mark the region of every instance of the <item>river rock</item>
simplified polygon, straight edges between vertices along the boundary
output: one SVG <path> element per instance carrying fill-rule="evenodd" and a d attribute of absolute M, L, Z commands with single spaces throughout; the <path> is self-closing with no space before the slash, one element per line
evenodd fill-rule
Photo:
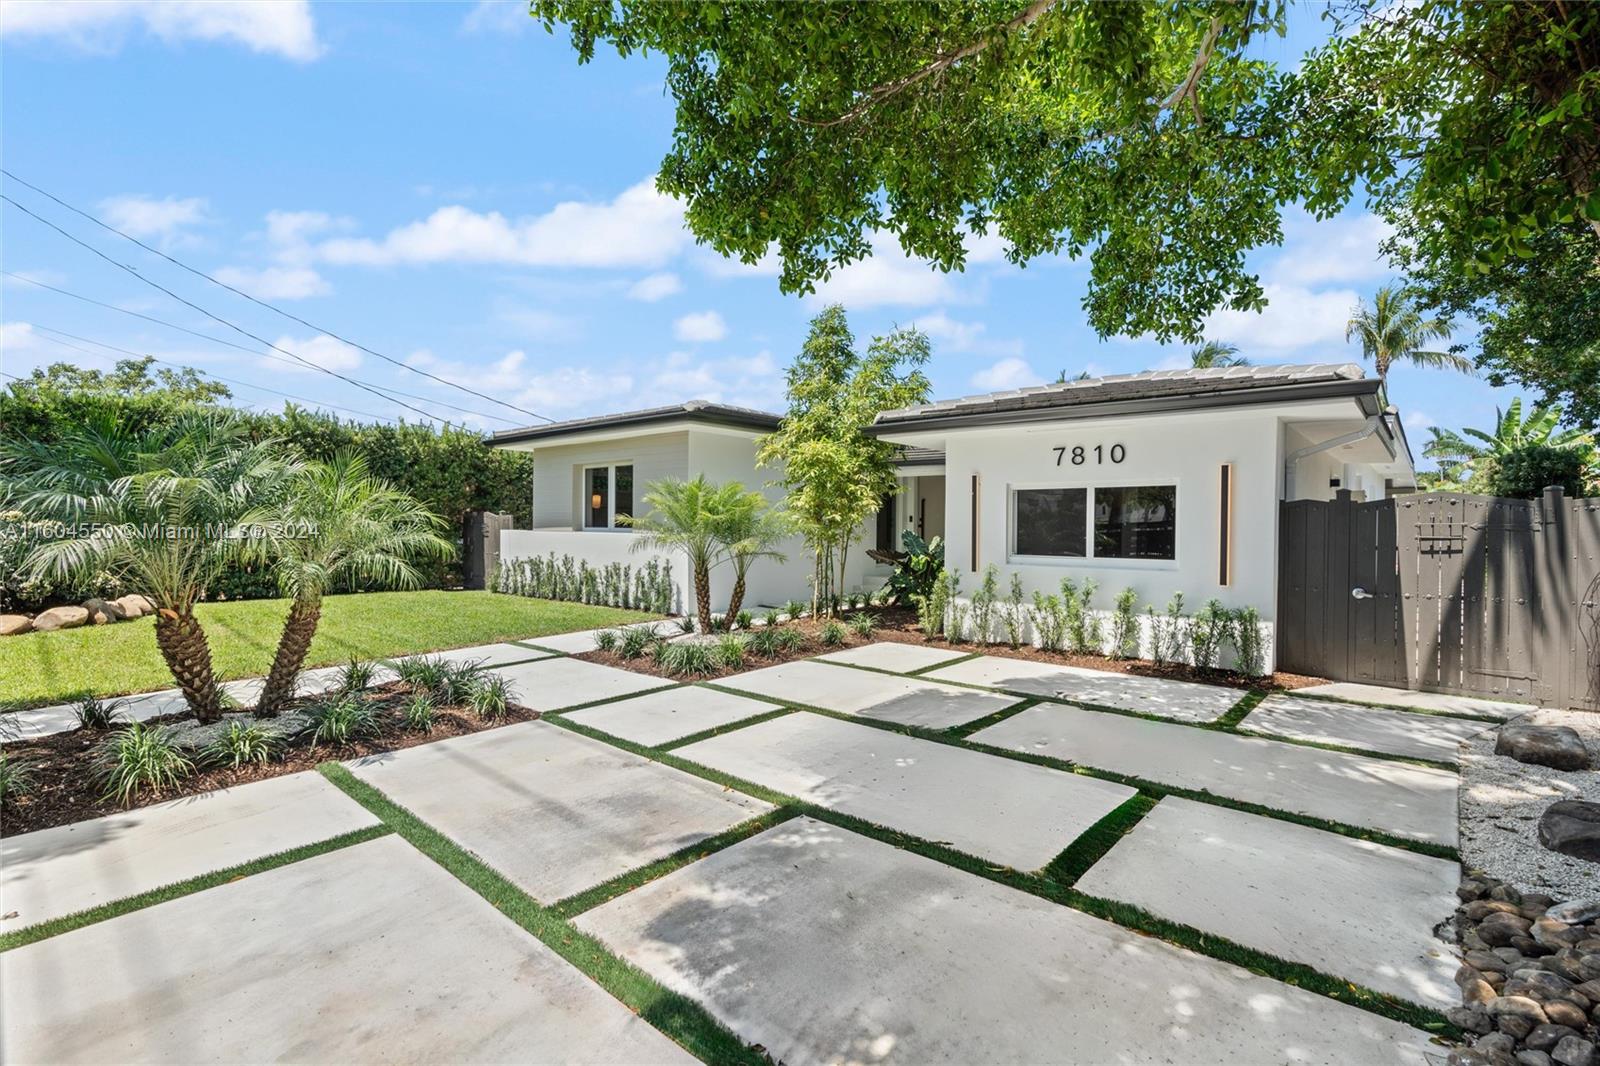
<path fill-rule="evenodd" d="M 0 614 L 0 637 L 21 634 L 33 630 L 33 622 L 27 616 L 19 614 Z"/>
<path fill-rule="evenodd" d="M 99 625 L 107 624 L 123 620 L 126 612 L 112 601 L 94 597 L 84 601 L 81 605 L 88 614 L 90 624 Z"/>
<path fill-rule="evenodd" d="M 1580 1034 L 1587 1022 L 1586 1012 L 1568 999 L 1556 999 L 1545 1002 L 1544 1007 L 1551 1024 L 1569 1027 Z"/>
<path fill-rule="evenodd" d="M 154 613 L 154 607 L 146 597 L 136 594 L 127 594 L 113 601 L 117 605 L 123 610 L 126 617 L 132 619 Z"/>
<path fill-rule="evenodd" d="M 1514 722 L 1501 727 L 1497 736 L 1495 753 L 1510 757 L 1523 763 L 1536 764 L 1567 771 L 1588 769 L 1590 762 L 1590 756 L 1579 734 L 1570 727 Z"/>
<path fill-rule="evenodd" d="M 33 628 L 37 631 L 52 631 L 63 629 L 81 627 L 89 622 L 89 613 L 82 606 L 61 606 L 51 608 L 36 615 L 33 620 Z"/>
<path fill-rule="evenodd" d="M 1579 925 L 1600 919 L 1600 900 L 1576 900 L 1549 907 L 1545 916 L 1572 925 Z"/>
<path fill-rule="evenodd" d="M 1578 1035 L 1575 1031 L 1565 1025 L 1545 1024 L 1535 1027 L 1523 1040 L 1524 1046 L 1533 1050 L 1548 1051 L 1553 1048 L 1565 1037 Z"/>
<path fill-rule="evenodd" d="M 1543 814 L 1538 825 L 1538 837 L 1541 844 L 1548 849 L 1592 862 L 1600 862 L 1600 803 L 1578 800 L 1561 800 L 1551 805 Z M 35 628 L 39 628 L 39 619 L 35 618 Z"/>
<path fill-rule="evenodd" d="M 1563 1066 L 1596 1066 L 1596 1048 L 1594 1043 L 1577 1036 L 1570 1036 L 1561 1040 L 1551 1052 L 1552 1059 Z"/>

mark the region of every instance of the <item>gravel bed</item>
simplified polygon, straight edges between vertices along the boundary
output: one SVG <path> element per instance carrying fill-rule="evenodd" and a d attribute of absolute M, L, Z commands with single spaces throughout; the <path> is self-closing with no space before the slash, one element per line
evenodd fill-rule
<path fill-rule="evenodd" d="M 1481 870 L 1494 878 L 1561 899 L 1593 897 L 1600 882 L 1600 866 L 1541 847 L 1537 835 L 1538 819 L 1551 804 L 1563 799 L 1600 802 L 1600 771 L 1562 771 L 1494 755 L 1496 731 L 1490 730 L 1463 743 L 1460 750 L 1460 851 L 1464 867 Z M 1540 709 L 1517 720 L 1536 724 L 1571 726 L 1583 739 L 1591 753 L 1600 753 L 1600 713 Z"/>

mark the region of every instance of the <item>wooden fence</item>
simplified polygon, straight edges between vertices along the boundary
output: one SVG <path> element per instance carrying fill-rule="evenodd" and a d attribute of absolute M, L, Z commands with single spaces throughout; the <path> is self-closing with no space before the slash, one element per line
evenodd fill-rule
<path fill-rule="evenodd" d="M 1523 500 L 1445 493 L 1419 494 L 1360 504 L 1343 491 L 1335 501 L 1294 501 L 1280 504 L 1280 564 L 1277 624 L 1278 669 L 1344 680 L 1600 710 L 1600 498 L 1566 500 L 1559 489 L 1549 489 L 1541 499 Z"/>

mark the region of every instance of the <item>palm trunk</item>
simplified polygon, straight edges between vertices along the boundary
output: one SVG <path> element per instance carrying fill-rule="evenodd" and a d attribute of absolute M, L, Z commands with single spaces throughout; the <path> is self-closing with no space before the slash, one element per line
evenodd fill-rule
<path fill-rule="evenodd" d="M 292 603 L 282 632 L 273 663 L 258 703 L 257 713 L 264 715 L 276 714 L 293 695 L 297 677 L 306 658 L 320 619 L 320 596 L 305 599 L 297 598 Z"/>
<path fill-rule="evenodd" d="M 693 580 L 695 589 L 697 618 L 702 633 L 710 633 L 712 626 L 709 575 L 708 568 L 697 565 L 694 570 Z"/>
<path fill-rule="evenodd" d="M 735 565 L 735 578 L 730 597 L 727 615 L 727 627 L 731 629 L 739 613 L 746 590 L 746 580 L 747 564 L 742 565 L 736 560 Z"/>
<path fill-rule="evenodd" d="M 165 609 L 156 612 L 156 635 L 158 646 L 189 707 L 201 724 L 220 720 L 222 711 L 219 691 L 213 671 L 209 646 L 201 625 L 190 609 L 186 608 L 181 612 Z"/>

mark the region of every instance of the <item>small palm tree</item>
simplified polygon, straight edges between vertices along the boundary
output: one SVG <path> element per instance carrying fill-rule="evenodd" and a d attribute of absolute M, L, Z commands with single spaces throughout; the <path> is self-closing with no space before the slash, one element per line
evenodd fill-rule
<path fill-rule="evenodd" d="M 83 534 L 48 541 L 35 549 L 24 563 L 25 574 L 71 578 L 109 570 L 150 600 L 156 609 L 155 632 L 158 647 L 194 715 L 203 722 L 220 720 L 222 705 L 208 642 L 194 608 L 228 563 L 257 549 L 241 520 L 259 501 L 276 491 L 293 468 L 275 439 L 250 439 L 246 425 L 232 413 L 194 411 L 138 435 L 110 421 L 96 422 L 71 432 L 48 447 L 8 445 L 0 459 L 4 475 L 18 485 L 23 508 L 41 519 L 56 519 Z"/>
<path fill-rule="evenodd" d="M 323 595 L 340 579 L 376 583 L 388 588 L 415 588 L 422 579 L 412 560 L 452 558 L 456 547 L 440 535 L 445 523 L 411 496 L 370 475 L 364 457 L 344 449 L 329 462 L 309 464 L 297 473 L 280 502 L 250 518 L 275 532 L 272 538 L 273 572 L 281 590 L 292 600 L 258 707 L 260 713 L 273 714 L 293 695 L 294 684 L 318 628 Z"/>
<path fill-rule="evenodd" d="M 724 546 L 720 534 L 726 514 L 735 507 L 744 490 L 738 483 L 718 485 L 699 475 L 690 480 L 668 478 L 650 483 L 643 498 L 647 511 L 641 516 L 619 516 L 617 520 L 641 533 L 632 546 L 633 551 L 657 550 L 682 551 L 688 560 L 695 599 L 696 616 L 702 632 L 710 632 L 712 623 L 710 599 L 710 571 L 723 554 Z"/>
<path fill-rule="evenodd" d="M 1347 323 L 1346 342 L 1359 338 L 1364 358 L 1372 362 L 1380 382 L 1380 388 L 1386 396 L 1387 373 L 1396 362 L 1409 362 L 1418 366 L 1451 369 L 1466 373 L 1472 373 L 1472 362 L 1459 354 L 1425 348 L 1430 342 L 1448 339 L 1450 332 L 1449 324 L 1443 320 L 1425 318 L 1416 307 L 1412 296 L 1403 288 L 1391 285 L 1379 288 L 1375 295 L 1372 309 L 1358 303 Z"/>
<path fill-rule="evenodd" d="M 1451 481 L 1463 481 L 1487 460 L 1499 460 L 1512 453 L 1534 446 L 1579 450 L 1586 458 L 1585 466 L 1591 468 L 1596 464 L 1595 437 L 1581 429 L 1557 430 L 1561 413 L 1556 407 L 1535 407 L 1524 419 L 1521 398 L 1512 400 L 1503 413 L 1497 407 L 1495 427 L 1490 431 L 1465 427 L 1460 433 L 1435 427 L 1431 431 L 1431 438 L 1423 450 L 1423 454 L 1438 461 L 1443 475 Z"/>
<path fill-rule="evenodd" d="M 756 560 L 764 557 L 786 562 L 786 556 L 776 548 L 778 544 L 793 533 L 793 524 L 786 512 L 770 505 L 760 492 L 741 492 L 731 503 L 720 522 L 717 535 L 734 570 L 734 581 L 727 610 L 727 619 L 736 618 L 742 606 L 749 569 Z"/>
<path fill-rule="evenodd" d="M 1239 350 L 1237 345 L 1216 341 L 1207 341 L 1191 352 L 1191 366 L 1199 369 L 1236 367 L 1249 365 L 1249 360 L 1236 354 Z"/>

